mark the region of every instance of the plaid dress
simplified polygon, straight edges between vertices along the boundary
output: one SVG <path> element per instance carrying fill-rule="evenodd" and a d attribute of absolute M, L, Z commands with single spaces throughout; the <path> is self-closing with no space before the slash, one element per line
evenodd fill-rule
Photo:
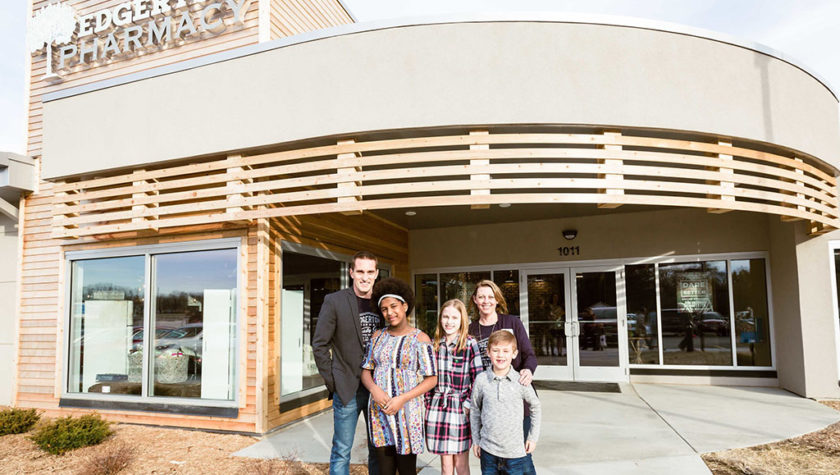
<path fill-rule="evenodd" d="M 448 345 L 443 338 L 440 343 L 437 352 L 438 382 L 435 388 L 426 394 L 427 415 L 426 420 L 426 445 L 431 453 L 440 454 L 458 454 L 469 450 L 471 443 L 470 421 L 465 412 L 470 406 L 471 387 L 477 376 L 484 371 L 477 341 L 469 335 L 464 350 L 456 351 L 456 342 Z"/>

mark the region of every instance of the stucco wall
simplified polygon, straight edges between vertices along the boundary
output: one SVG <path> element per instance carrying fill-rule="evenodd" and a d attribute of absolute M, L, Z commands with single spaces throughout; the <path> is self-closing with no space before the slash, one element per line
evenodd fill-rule
<path fill-rule="evenodd" d="M 44 109 L 44 178 L 58 177 L 100 169 L 110 169 L 330 135 L 374 130 L 456 125 L 560 123 L 677 129 L 752 139 L 796 148 L 835 165 L 840 147 L 837 101 L 818 80 L 788 63 L 749 49 L 689 35 L 629 27 L 551 22 L 510 21 L 403 26 L 328 37 L 48 102 Z"/>
<path fill-rule="evenodd" d="M 12 400 L 12 390 L 14 375 L 14 344 L 16 336 L 16 322 L 15 318 L 16 304 L 16 291 L 18 238 L 17 223 L 4 216 L 0 216 L 0 268 L 0 405 L 9 405 Z"/>
<path fill-rule="evenodd" d="M 801 320 L 803 366 L 805 371 L 806 387 L 805 396 L 815 398 L 840 398 L 837 355 L 834 308 L 838 303 L 832 299 L 832 287 L 835 277 L 830 270 L 830 261 L 829 240 L 840 240 L 840 230 L 815 238 L 807 237 L 807 223 L 798 223 L 795 229 L 797 268 L 797 274 L 799 281 L 799 304 Z"/>
<path fill-rule="evenodd" d="M 796 254 L 795 227 L 794 223 L 783 223 L 777 217 L 767 216 L 768 228 L 771 245 L 771 280 L 773 291 L 773 299 L 775 343 L 777 353 L 776 361 L 779 383 L 781 387 L 801 395 L 805 395 L 807 377 L 804 364 L 802 323 L 800 317 L 800 301 L 798 269 Z"/>
<path fill-rule="evenodd" d="M 755 213 L 729 213 L 721 215 L 710 214 L 702 210 L 676 210 L 660 211 L 593 216 L 522 222 L 454 227 L 442 232 L 441 228 L 410 231 L 410 262 L 412 269 L 439 267 L 487 265 L 510 263 L 554 262 L 635 257 L 705 254 L 727 252 L 767 251 L 769 247 L 766 217 Z M 580 246 L 581 256 L 560 257 L 556 248 L 569 245 Z M 575 228 L 579 234 L 573 242 L 563 239 L 562 229 Z"/>

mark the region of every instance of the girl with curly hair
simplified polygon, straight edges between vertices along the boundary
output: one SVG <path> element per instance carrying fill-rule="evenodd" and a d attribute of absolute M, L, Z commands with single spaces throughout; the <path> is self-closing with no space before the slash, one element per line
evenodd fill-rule
<path fill-rule="evenodd" d="M 373 289 L 371 302 L 376 304 L 388 326 L 374 333 L 365 359 L 362 365 L 361 381 L 371 394 L 369 402 L 370 425 L 370 439 L 376 448 L 376 454 L 382 475 L 416 475 L 416 455 L 424 451 L 424 438 L 423 395 L 434 387 L 437 381 L 434 352 L 429 336 L 409 324 L 408 317 L 414 307 L 414 295 L 408 284 L 396 278 L 387 278 L 377 283 Z"/>

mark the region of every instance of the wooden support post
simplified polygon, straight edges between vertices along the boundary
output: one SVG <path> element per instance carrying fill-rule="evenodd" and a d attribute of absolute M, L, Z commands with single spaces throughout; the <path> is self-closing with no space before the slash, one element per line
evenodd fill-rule
<path fill-rule="evenodd" d="M 470 159 L 470 167 L 475 167 L 488 166 L 490 162 L 489 159 Z M 470 181 L 489 181 L 491 174 L 470 174 Z M 470 151 L 476 151 L 480 150 L 484 151 L 490 149 L 489 144 L 470 144 Z M 488 136 L 490 131 L 482 130 L 480 131 L 470 131 L 470 136 L 480 140 L 482 136 Z M 470 192 L 471 195 L 489 195 L 491 194 L 489 189 L 472 189 Z M 473 204 L 470 209 L 490 209 L 490 204 Z"/>
<path fill-rule="evenodd" d="M 721 191 L 721 195 L 709 195 L 710 198 L 719 200 L 723 203 L 731 205 L 735 203 L 734 191 L 735 187 L 734 182 L 731 180 L 734 176 L 734 169 L 730 166 L 734 159 L 732 154 L 719 153 L 717 158 L 721 161 L 721 167 L 711 169 L 718 172 L 724 177 L 731 179 L 729 181 L 722 178 L 719 182 L 712 182 L 720 187 Z M 721 207 L 719 208 L 708 208 L 708 213 L 721 214 L 733 211 L 731 207 Z M 731 141 L 719 141 L 718 145 L 724 147 L 732 147 Z"/>
<path fill-rule="evenodd" d="M 612 196 L 617 196 L 624 195 L 623 182 L 623 174 L 619 173 L 605 173 L 598 176 L 606 181 L 607 187 L 598 191 L 600 193 Z M 598 161 L 610 168 L 620 169 L 623 165 L 623 159 L 618 159 L 610 158 Z M 621 131 L 604 131 L 604 135 L 608 142 L 616 142 L 621 136 Z M 603 145 L 603 149 L 609 151 L 621 151 L 623 146 L 615 144 L 608 144 Z M 621 203 L 599 203 L 597 208 L 612 209 L 621 206 Z"/>
<path fill-rule="evenodd" d="M 337 172 L 341 179 L 337 184 L 337 188 L 343 194 L 338 199 L 338 205 L 352 205 L 361 200 L 362 197 L 358 194 L 358 189 L 361 185 L 361 181 L 356 181 L 356 174 L 362 171 L 362 166 L 352 166 L 348 167 L 338 167 Z M 339 162 L 352 160 L 362 157 L 360 153 L 351 152 L 338 154 L 337 158 Z M 343 215 L 357 215 L 362 213 L 361 208 L 342 211 Z M 353 144 L 356 140 L 350 139 L 336 142 L 338 145 Z"/>
<path fill-rule="evenodd" d="M 799 217 L 782 215 L 780 219 L 784 222 L 788 222 L 799 221 L 803 219 Z M 797 175 L 804 176 L 804 171 L 800 166 L 793 169 L 793 172 Z M 795 205 L 794 208 L 799 211 L 808 212 L 808 208 L 802 205 Z M 784 193 L 794 195 L 798 199 L 807 199 L 803 193 Z M 798 187 L 803 187 L 805 186 L 803 182 L 798 180 L 793 183 Z M 800 164 L 804 163 L 803 159 L 794 156 L 794 160 Z M 812 221 L 811 226 L 812 230 L 814 226 L 819 226 L 819 223 L 813 222 Z"/>
<path fill-rule="evenodd" d="M 256 273 L 257 288 L 256 295 L 256 407 L 257 414 L 256 423 L 256 432 L 261 433 L 265 431 L 268 424 L 268 413 L 269 409 L 267 384 L 269 379 L 268 368 L 269 340 L 268 342 L 269 333 L 268 329 L 269 281 L 268 277 L 270 252 L 270 226 L 267 218 L 258 218 L 257 223 L 257 237 L 256 256 L 257 260 Z"/>
<path fill-rule="evenodd" d="M 158 203 L 153 203 L 145 204 L 141 203 L 132 205 L 132 223 L 139 223 L 148 222 L 151 229 L 157 230 L 158 226 L 156 225 L 157 215 L 151 214 L 150 216 L 149 210 L 158 207 Z M 146 197 L 158 194 L 157 190 L 147 192 L 138 192 L 132 194 L 132 200 L 136 201 Z M 148 180 L 136 179 L 132 179 L 132 185 L 136 187 L 140 187 L 147 184 L 157 182 L 157 179 Z M 146 171 L 141 169 L 133 171 L 132 175 L 139 175 Z"/>

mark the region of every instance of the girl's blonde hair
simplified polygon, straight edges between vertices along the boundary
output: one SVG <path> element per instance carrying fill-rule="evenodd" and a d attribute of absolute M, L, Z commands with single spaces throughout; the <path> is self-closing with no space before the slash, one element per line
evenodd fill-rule
<path fill-rule="evenodd" d="M 480 317 L 479 309 L 475 302 L 475 298 L 480 287 L 487 287 L 491 289 L 494 295 L 494 297 L 497 303 L 496 309 L 497 313 L 507 314 L 508 310 L 506 301 L 500 289 L 496 283 L 490 280 L 482 280 L 476 284 L 476 287 L 470 299 L 470 309 L 474 314 L 476 318 Z"/>
<path fill-rule="evenodd" d="M 436 352 L 439 347 L 441 339 L 443 339 L 445 335 L 441 319 L 443 311 L 449 307 L 453 307 L 460 313 L 461 319 L 460 327 L 458 332 L 457 351 L 462 351 L 466 348 L 466 344 L 468 336 L 469 319 L 466 307 L 462 301 L 458 299 L 452 299 L 445 302 L 440 308 L 437 325 L 435 330 L 434 349 Z"/>

